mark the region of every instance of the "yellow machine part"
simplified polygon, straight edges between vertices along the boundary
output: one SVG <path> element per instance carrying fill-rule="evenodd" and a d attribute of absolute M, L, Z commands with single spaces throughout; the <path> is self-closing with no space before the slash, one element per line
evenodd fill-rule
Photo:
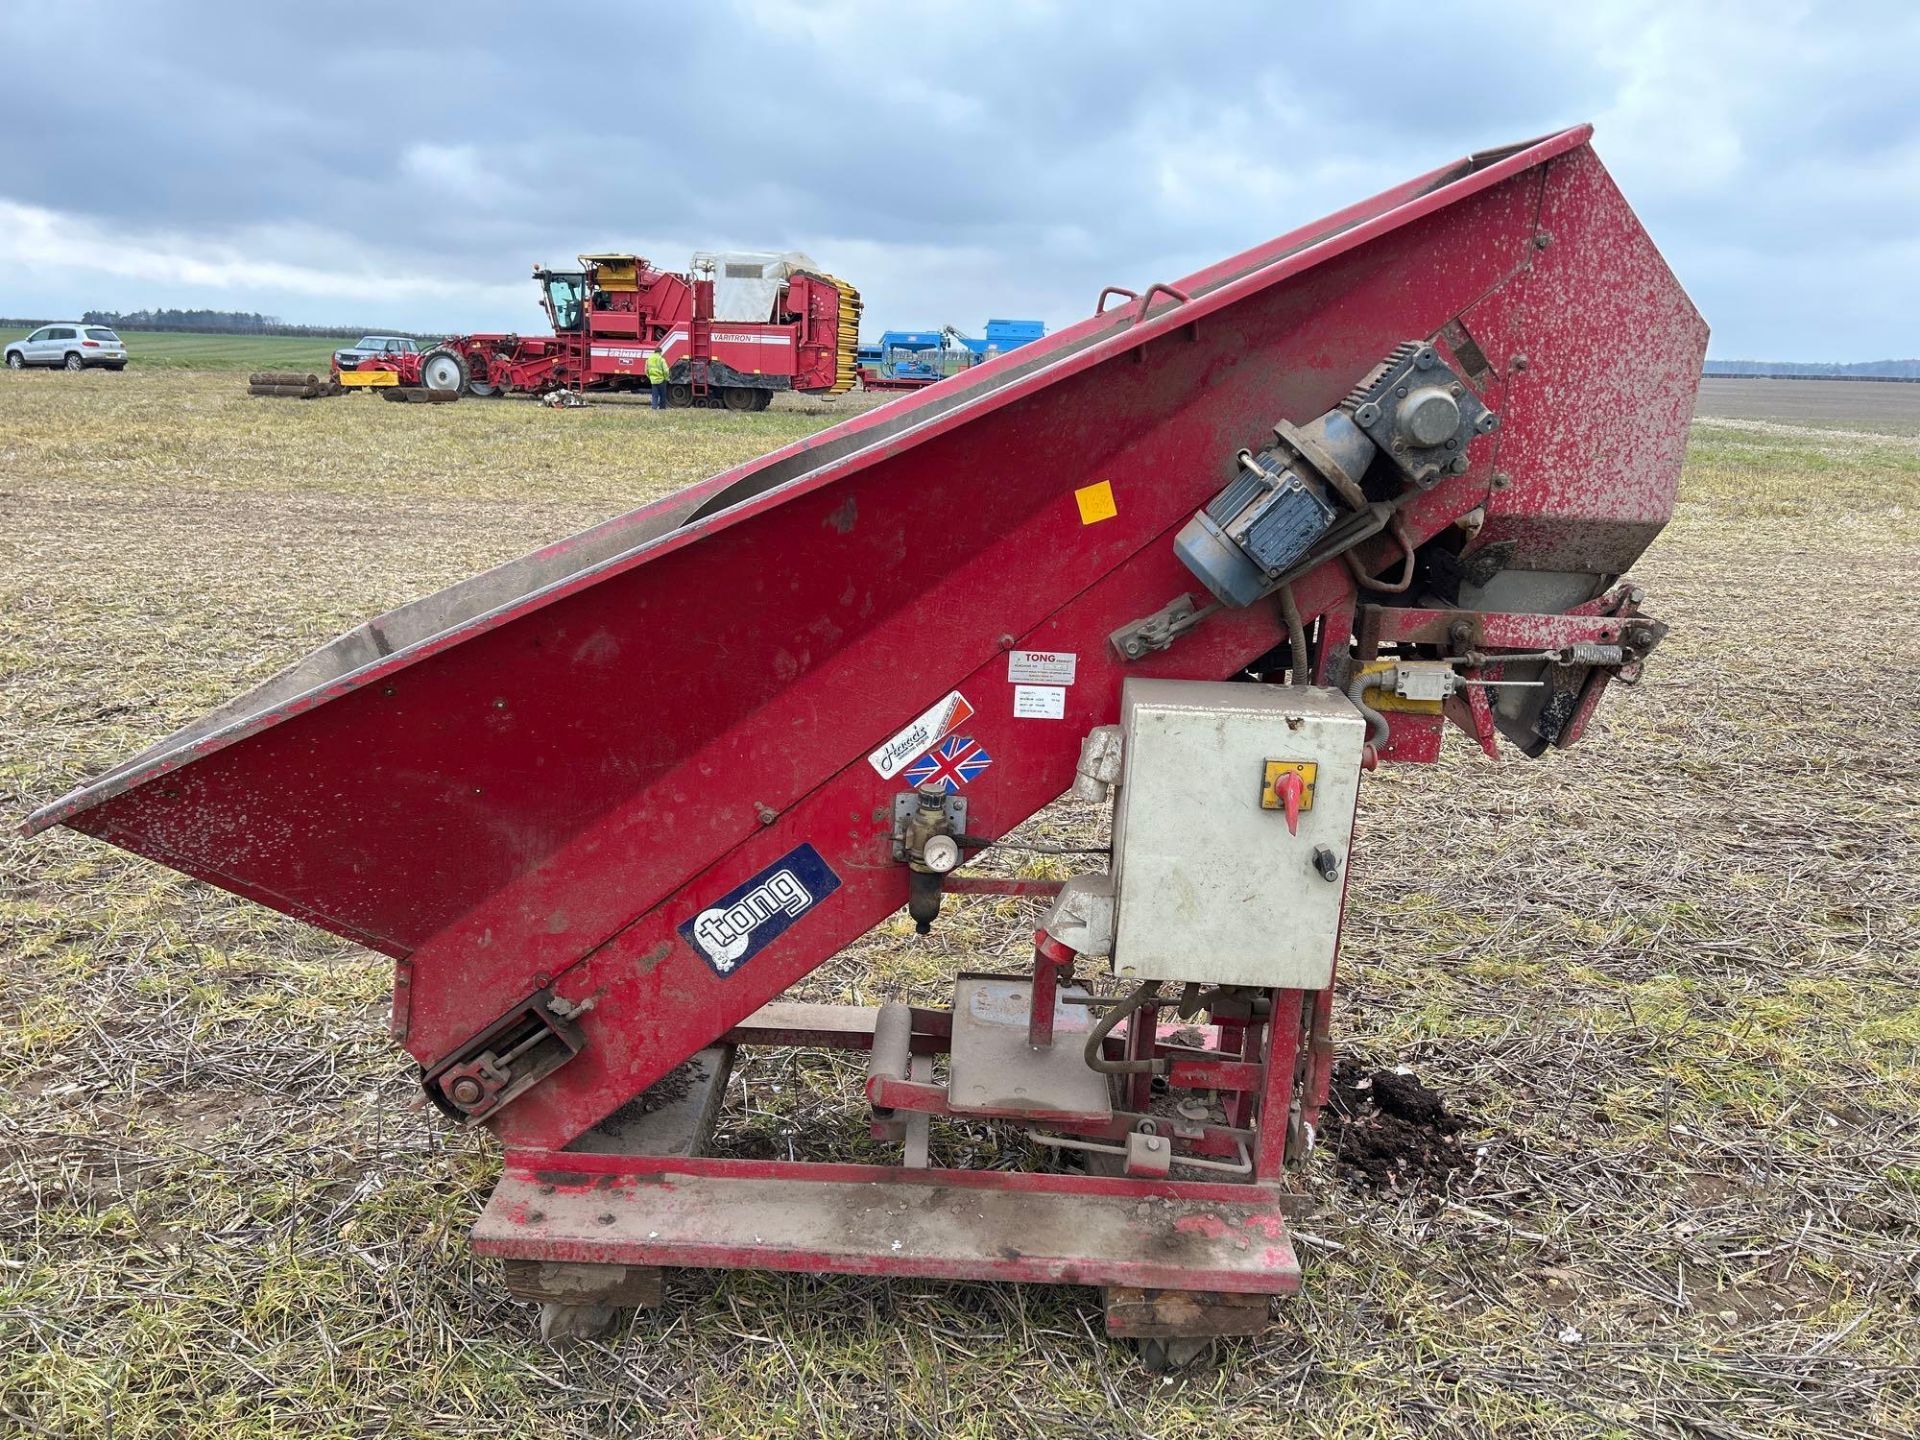
<path fill-rule="evenodd" d="M 400 377 L 396 372 L 389 370 L 374 370 L 372 371 L 341 371 L 337 377 L 342 387 L 379 387 L 398 386 Z"/>
<path fill-rule="evenodd" d="M 577 256 L 583 266 L 593 272 L 593 283 L 598 289 L 608 292 L 634 292 L 639 289 L 638 274 L 639 257 L 628 254 L 597 254 Z"/>
<path fill-rule="evenodd" d="M 1367 703 L 1381 712 L 1395 712 L 1437 715 L 1443 713 L 1443 702 L 1434 700 L 1418 700 L 1401 697 L 1390 689 L 1370 688 L 1366 691 Z M 1362 664 L 1356 674 L 1362 677 L 1371 674 L 1378 674 L 1393 667 L 1393 661 L 1379 661 Z"/>
<path fill-rule="evenodd" d="M 826 277 L 839 291 L 838 334 L 835 381 L 827 394 L 838 395 L 851 389 L 857 379 L 856 364 L 859 341 L 859 323 L 863 307 L 858 291 L 848 283 L 830 275 Z"/>

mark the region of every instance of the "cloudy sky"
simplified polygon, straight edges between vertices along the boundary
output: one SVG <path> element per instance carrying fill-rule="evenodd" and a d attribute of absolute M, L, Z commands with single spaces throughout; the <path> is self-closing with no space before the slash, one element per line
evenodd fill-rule
<path fill-rule="evenodd" d="M 165 305 L 261 310 L 293 321 L 451 330 L 539 328 L 529 266 L 595 250 L 636 250 L 677 269 L 696 248 L 801 249 L 863 289 L 870 329 L 950 323 L 975 333 L 989 315 L 1077 319 L 1102 286 L 1172 278 L 1463 153 L 1591 119 L 1599 151 L 1714 328 L 1715 357 L 1857 361 L 1920 352 L 1920 4 L 1588 0 L 1579 4 L 1317 5 L 882 3 L 524 6 L 470 0 L 451 6 L 0 0 L 0 314 L 42 316 Z"/>

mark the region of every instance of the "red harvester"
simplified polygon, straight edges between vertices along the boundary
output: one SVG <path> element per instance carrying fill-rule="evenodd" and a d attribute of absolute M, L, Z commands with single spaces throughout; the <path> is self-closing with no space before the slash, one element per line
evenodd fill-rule
<path fill-rule="evenodd" d="M 838 395 L 853 386 L 861 301 L 855 288 L 819 270 L 805 255 L 739 252 L 695 255 L 692 275 L 657 270 L 643 257 L 627 254 L 581 255 L 579 270 L 533 268 L 554 333 L 546 337 L 490 332 L 452 337 L 424 353 L 374 357 L 341 378 L 343 384 L 408 390 L 410 398 L 595 389 L 646 390 L 646 356 L 659 348 L 669 363 L 668 401 L 672 406 L 719 405 L 742 411 L 765 410 L 777 391 Z"/>
<path fill-rule="evenodd" d="M 458 353 L 466 369 L 465 388 L 477 395 L 556 389 L 645 389 L 646 355 L 659 348 L 670 365 L 669 404 L 719 404 L 735 410 L 764 410 L 779 391 L 840 394 L 852 386 L 861 300 L 853 287 L 816 269 L 804 255 L 737 254 L 695 255 L 692 275 L 658 270 L 639 255 L 582 255 L 579 270 L 534 269 L 554 332 L 548 337 L 480 333 L 454 338 L 444 348 Z"/>

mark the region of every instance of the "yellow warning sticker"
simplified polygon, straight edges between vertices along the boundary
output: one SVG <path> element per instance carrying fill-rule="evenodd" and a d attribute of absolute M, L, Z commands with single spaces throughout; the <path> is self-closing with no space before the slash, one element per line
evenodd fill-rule
<path fill-rule="evenodd" d="M 1089 525 L 1116 517 L 1117 509 L 1111 485 L 1106 480 L 1074 491 L 1082 525 Z"/>

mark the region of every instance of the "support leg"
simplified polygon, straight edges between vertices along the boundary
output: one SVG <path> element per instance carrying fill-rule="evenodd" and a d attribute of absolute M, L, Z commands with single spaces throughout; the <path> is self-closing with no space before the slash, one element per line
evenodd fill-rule
<path fill-rule="evenodd" d="M 1144 1366 L 1153 1373 L 1165 1373 L 1182 1368 L 1205 1354 L 1216 1337 L 1261 1334 L 1269 1325 L 1270 1307 L 1267 1295 L 1109 1287 L 1104 1291 L 1107 1334 L 1132 1342 Z"/>
<path fill-rule="evenodd" d="M 621 1308 L 659 1306 L 663 1295 L 662 1272 L 656 1267 L 509 1259 L 504 1262 L 507 1289 L 517 1297 L 537 1302 L 541 1308 L 539 1328 L 541 1340 L 551 1342 L 599 1336 L 612 1327 Z"/>

